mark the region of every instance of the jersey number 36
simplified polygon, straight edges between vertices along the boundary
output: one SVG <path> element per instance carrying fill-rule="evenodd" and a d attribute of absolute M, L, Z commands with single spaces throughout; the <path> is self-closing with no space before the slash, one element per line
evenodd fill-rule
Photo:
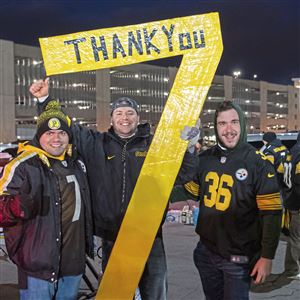
<path fill-rule="evenodd" d="M 205 195 L 204 198 L 204 202 L 205 206 L 210 207 L 210 208 L 214 206 L 218 210 L 224 211 L 229 207 L 232 195 L 231 196 L 231 192 L 229 188 L 233 186 L 233 180 L 232 176 L 225 174 L 223 174 L 220 178 L 219 175 L 215 172 L 209 172 L 206 176 L 205 178 L 205 182 L 211 183 L 209 185 L 208 193 L 211 195 Z"/>

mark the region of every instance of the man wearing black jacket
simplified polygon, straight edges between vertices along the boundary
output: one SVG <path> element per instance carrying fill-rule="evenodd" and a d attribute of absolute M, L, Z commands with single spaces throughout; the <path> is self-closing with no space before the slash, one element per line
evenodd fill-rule
<path fill-rule="evenodd" d="M 0 226 L 5 227 L 5 239 L 8 253 L 12 261 L 17 265 L 19 277 L 20 295 L 20 300 L 76 300 L 82 275 L 85 270 L 85 254 L 93 256 L 93 232 L 90 197 L 85 165 L 72 149 L 69 143 L 72 137 L 70 126 L 70 119 L 61 111 L 59 103 L 55 101 L 51 101 L 39 117 L 37 123 L 37 133 L 33 141 L 19 144 L 18 156 L 7 164 L 0 179 Z"/>
<path fill-rule="evenodd" d="M 290 158 L 289 152 L 288 150 L 277 137 L 275 133 L 270 131 L 263 134 L 263 141 L 264 145 L 262 149 L 261 150 L 262 152 L 274 166 L 278 180 L 281 190 L 285 188 L 286 186 L 284 182 L 284 169 L 283 167 L 286 161 L 287 162 Z M 282 197 L 284 196 L 282 192 Z"/>
<path fill-rule="evenodd" d="M 76 124 L 73 125 L 73 134 L 78 151 L 83 157 L 87 167 L 89 181 L 92 197 L 95 227 L 95 234 L 102 238 L 103 253 L 102 268 L 105 269 L 110 254 L 118 233 L 145 158 L 153 137 L 151 133 L 149 124 L 139 124 L 139 111 L 137 103 L 132 99 L 124 97 L 115 101 L 112 106 L 111 117 L 112 127 L 106 132 L 102 133 L 87 129 Z M 167 296 L 167 266 L 162 234 L 162 228 L 160 225 L 139 284 L 142 300 L 165 300 Z M 48 80 L 44 81 L 38 81 L 31 86 L 30 92 L 39 99 L 41 111 L 48 100 Z M 186 169 L 193 168 L 195 163 L 194 157 L 187 154 L 187 162 L 182 168 L 182 172 Z"/>
<path fill-rule="evenodd" d="M 289 230 L 289 234 L 287 247 L 285 259 L 285 274 L 293 279 L 300 280 L 300 132 L 297 137 L 297 142 L 290 150 L 292 159 L 290 164 L 291 168 L 291 188 L 287 191 L 286 195 L 285 208 L 288 210 L 290 218 Z"/>

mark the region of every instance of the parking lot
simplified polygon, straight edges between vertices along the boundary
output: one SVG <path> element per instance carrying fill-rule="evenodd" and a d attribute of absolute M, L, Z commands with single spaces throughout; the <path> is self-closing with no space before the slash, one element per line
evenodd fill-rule
<path fill-rule="evenodd" d="M 205 299 L 198 273 L 193 263 L 192 256 L 193 250 L 198 240 L 198 236 L 194 233 L 194 226 L 190 225 L 184 225 L 180 223 L 166 223 L 164 226 L 164 237 L 165 241 L 168 265 L 168 299 L 173 300 L 203 300 Z M 261 286 L 253 287 L 252 291 L 250 295 L 250 299 L 257 299 L 296 300 L 300 299 L 300 281 L 289 279 L 282 275 L 286 243 L 284 237 L 280 242 L 273 265 L 272 274 L 268 279 L 266 283 Z M 4 253 L 0 253 L 0 300 L 14 300 L 18 299 L 17 279 L 16 267 L 9 261 L 7 257 L 3 256 Z M 91 292 L 83 281 L 81 288 L 82 294 L 88 294 Z M 94 276 L 88 274 L 91 283 L 96 286 L 97 282 Z M 97 260 L 94 264 L 96 269 L 100 270 L 100 262 Z"/>

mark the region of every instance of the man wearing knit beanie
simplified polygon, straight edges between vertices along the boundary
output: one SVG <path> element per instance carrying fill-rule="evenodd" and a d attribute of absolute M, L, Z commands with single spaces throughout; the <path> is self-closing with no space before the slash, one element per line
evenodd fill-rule
<path fill-rule="evenodd" d="M 290 219 L 289 226 L 289 237 L 286 252 L 284 265 L 285 269 L 284 274 L 292 279 L 300 280 L 300 200 L 300 135 L 300 131 L 297 137 L 297 141 L 295 145 L 290 149 L 291 157 L 290 173 L 291 175 L 291 187 L 288 191 L 285 203 L 285 208 L 288 210 Z"/>
<path fill-rule="evenodd" d="M 72 135 L 71 130 L 70 128 L 71 122 L 71 121 L 69 117 L 62 112 L 59 102 L 52 100 L 47 105 L 44 112 L 42 112 L 37 121 L 37 134 L 38 140 L 44 132 L 50 130 L 62 130 L 66 132 L 69 137 L 70 140 Z"/>
<path fill-rule="evenodd" d="M 54 156 L 59 156 L 64 153 L 72 137 L 71 129 L 70 127 L 71 121 L 68 116 L 63 113 L 60 105 L 57 101 L 53 100 L 48 103 L 45 110 L 39 117 L 37 121 L 37 131 L 36 136 L 43 150 L 50 154 Z"/>
<path fill-rule="evenodd" d="M 274 166 L 275 169 L 277 173 L 278 182 L 281 189 L 285 188 L 284 177 L 284 165 L 290 158 L 289 152 L 285 145 L 283 145 L 280 139 L 277 139 L 276 133 L 271 131 L 269 132 L 264 133 L 263 138 L 264 147 L 260 150 Z M 284 196 L 282 192 L 282 196 L 284 199 Z"/>
<path fill-rule="evenodd" d="M 18 156 L 7 164 L 0 179 L 0 226 L 5 228 L 5 237 L 7 250 L 10 258 L 17 265 L 21 300 L 32 299 L 60 299 L 77 300 L 81 277 L 85 271 L 86 254 L 93 258 L 93 239 L 91 206 L 89 189 L 85 165 L 78 155 L 73 155 L 69 145 L 71 137 L 70 120 L 62 111 L 58 101 L 50 101 L 38 119 L 36 137 L 31 141 L 19 145 Z"/>
<path fill-rule="evenodd" d="M 273 132 L 266 132 L 265 134 L 264 132 L 263 139 L 264 143 L 267 144 L 265 143 L 269 143 L 271 142 L 277 138 L 275 133 Z"/>

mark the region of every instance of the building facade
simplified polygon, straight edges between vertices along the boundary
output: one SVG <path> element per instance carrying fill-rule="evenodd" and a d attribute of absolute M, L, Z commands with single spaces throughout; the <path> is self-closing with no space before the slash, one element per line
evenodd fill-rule
<path fill-rule="evenodd" d="M 176 67 L 162 67 L 144 64 L 136 64 L 117 68 L 51 76 L 50 80 L 51 96 L 60 101 L 65 110 L 72 118 L 76 122 L 101 131 L 107 130 L 110 125 L 110 102 L 122 96 L 127 96 L 135 99 L 139 103 L 141 122 L 149 122 L 155 130 L 174 81 L 177 71 Z M 248 120 L 247 129 L 249 133 L 263 132 L 271 130 L 277 132 L 300 130 L 300 90 L 292 85 L 283 85 L 254 80 L 215 75 L 201 114 L 203 133 L 206 139 L 214 139 L 214 131 L 213 116 L 218 103 L 226 99 L 231 100 L 239 104 L 245 112 Z M 5 143 L 21 139 L 30 139 L 35 133 L 36 114 L 35 99 L 31 96 L 28 90 L 31 83 L 46 76 L 42 61 L 40 48 L 17 44 L 11 41 L 0 40 L 0 76 L 1 80 L 0 91 L 0 142 Z"/>

